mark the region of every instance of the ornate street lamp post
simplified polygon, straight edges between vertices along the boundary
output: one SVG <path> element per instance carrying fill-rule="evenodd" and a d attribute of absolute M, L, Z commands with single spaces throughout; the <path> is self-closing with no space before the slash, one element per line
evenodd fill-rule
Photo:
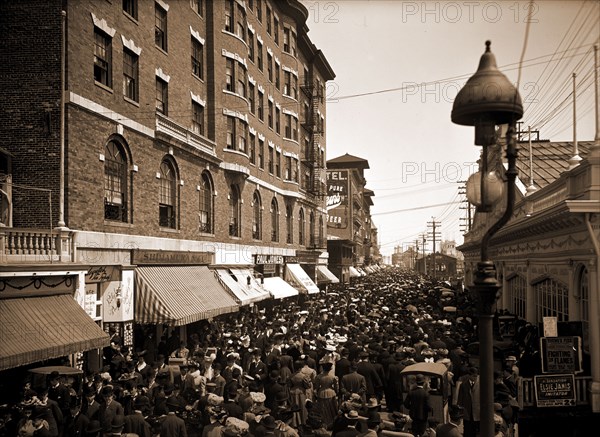
<path fill-rule="evenodd" d="M 515 124 L 523 115 L 522 103 L 518 91 L 498 69 L 494 55 L 490 51 L 490 41 L 486 41 L 486 49 L 481 58 L 477 72 L 471 77 L 457 95 L 453 105 L 451 120 L 456 124 L 475 127 L 475 144 L 482 147 L 479 176 L 473 179 L 466 191 L 474 193 L 474 197 L 468 200 L 476 205 L 479 212 L 491 212 L 494 203 L 502 196 L 502 190 L 498 190 L 499 177 L 488 171 L 488 147 L 497 143 L 497 125 L 509 125 L 506 137 L 506 155 L 508 167 L 505 173 L 506 183 L 506 207 L 502 217 L 487 230 L 481 241 L 481 255 L 474 275 L 473 284 L 470 288 L 477 298 L 479 316 L 481 437 L 494 437 L 493 386 L 493 308 L 497 300 L 500 286 L 497 280 L 494 263 L 489 259 L 488 250 L 490 239 L 512 216 L 515 198 L 516 160 L 518 155 L 514 135 Z"/>

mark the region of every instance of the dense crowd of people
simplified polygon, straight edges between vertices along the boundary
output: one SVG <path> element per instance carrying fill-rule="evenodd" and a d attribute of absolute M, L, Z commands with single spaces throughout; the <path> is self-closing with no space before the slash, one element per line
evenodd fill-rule
<path fill-rule="evenodd" d="M 176 331 L 159 341 L 154 338 L 155 326 L 149 326 L 133 352 L 116 333 L 112 333 L 110 346 L 104 350 L 105 367 L 99 372 L 86 372 L 80 380 L 54 372 L 43 387 L 32 387 L 31 381 L 25 381 L 17 404 L 0 406 L 0 436 L 34 437 L 111 436 L 293 437 L 418 436 L 477 436 L 479 419 L 478 372 L 464 348 L 476 339 L 476 319 L 468 293 L 450 284 L 388 267 L 347 284 L 335 284 L 318 294 L 267 302 L 188 327 L 188 339 L 179 339 Z M 404 367 L 420 362 L 439 362 L 447 367 L 449 419 L 439 423 L 432 419 L 427 380 L 419 374 L 408 383 L 400 376 Z M 516 357 L 509 357 L 503 370 L 495 375 L 494 387 L 498 436 L 508 436 L 516 419 Z"/>

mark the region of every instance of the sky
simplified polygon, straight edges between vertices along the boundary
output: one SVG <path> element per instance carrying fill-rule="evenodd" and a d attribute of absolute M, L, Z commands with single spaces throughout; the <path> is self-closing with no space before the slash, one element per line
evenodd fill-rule
<path fill-rule="evenodd" d="M 307 24 L 311 41 L 322 50 L 337 76 L 327 86 L 327 160 L 348 153 L 368 160 L 370 168 L 365 173 L 368 188 L 376 192 L 371 212 L 379 233 L 381 254 L 390 255 L 396 246 L 406 248 L 432 230 L 434 220 L 442 240 L 450 239 L 462 244 L 461 217 L 466 217 L 465 197 L 458 192 L 469 175 L 476 171 L 480 148 L 474 145 L 474 128 L 454 125 L 450 118 L 454 98 L 469 77 L 476 71 L 488 39 L 499 68 L 519 90 L 524 105 L 523 129 L 538 130 L 540 138 L 556 141 L 573 141 L 572 73 L 576 73 L 577 140 L 594 140 L 595 130 L 593 79 L 593 46 L 600 39 L 600 2 L 541 0 L 533 1 L 527 34 L 529 1 L 378 1 L 357 0 L 313 1 L 301 0 L 310 13 Z M 428 252 L 432 249 L 430 234 L 427 245 Z"/>

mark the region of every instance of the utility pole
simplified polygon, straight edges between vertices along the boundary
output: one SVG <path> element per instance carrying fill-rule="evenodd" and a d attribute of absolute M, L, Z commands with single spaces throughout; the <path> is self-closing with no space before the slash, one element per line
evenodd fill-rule
<path fill-rule="evenodd" d="M 432 217 L 432 221 L 427 223 L 428 227 L 432 229 L 432 231 L 428 233 L 432 238 L 433 247 L 432 251 L 433 261 L 433 274 L 434 280 L 436 277 L 436 240 L 441 238 L 440 232 L 435 230 L 441 226 L 441 223 L 435 221 L 435 217 Z"/>
<path fill-rule="evenodd" d="M 467 211 L 467 217 L 460 217 L 460 221 L 466 221 L 466 223 L 461 223 L 461 230 L 463 235 L 471 231 L 472 223 L 472 207 L 467 198 L 466 197 L 466 181 L 457 181 L 462 184 L 459 188 L 459 195 L 463 195 L 465 196 L 461 203 L 463 203 L 467 206 L 462 206 L 458 208 Z"/>
<path fill-rule="evenodd" d="M 415 241 L 415 249 L 416 247 L 415 254 L 413 268 L 416 273 L 417 270 L 417 264 L 419 248 L 419 241 L 417 238 Z"/>
<path fill-rule="evenodd" d="M 426 274 L 427 272 L 426 252 L 426 234 L 424 233 L 425 234 L 421 234 L 422 244 L 422 248 L 423 266 L 423 274 Z"/>

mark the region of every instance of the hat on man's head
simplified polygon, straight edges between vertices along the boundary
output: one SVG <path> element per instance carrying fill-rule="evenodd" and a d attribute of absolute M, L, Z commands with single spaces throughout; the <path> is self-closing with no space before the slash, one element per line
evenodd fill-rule
<path fill-rule="evenodd" d="M 417 385 L 421 385 L 425 383 L 425 379 L 424 375 L 419 373 L 419 374 L 416 375 L 416 379 L 415 380 Z"/>
<path fill-rule="evenodd" d="M 177 411 L 181 408 L 181 404 L 178 399 L 172 396 L 167 398 L 166 404 L 170 411 Z"/>
<path fill-rule="evenodd" d="M 145 407 L 150 405 L 149 399 L 145 396 L 139 396 L 135 398 L 134 403 L 134 408 L 140 407 Z"/>
<path fill-rule="evenodd" d="M 270 429 L 272 430 L 276 428 L 276 422 L 274 417 L 270 415 L 269 415 L 262 417 L 262 418 L 259 423 L 265 427 L 265 428 Z"/>
<path fill-rule="evenodd" d="M 49 380 L 54 380 L 59 378 L 60 376 L 59 372 L 55 370 L 51 372 L 49 376 Z"/>
<path fill-rule="evenodd" d="M 345 417 L 348 419 L 353 420 L 357 420 L 359 419 L 359 415 L 357 411 L 355 410 L 350 410 L 349 412 L 345 414 Z"/>
<path fill-rule="evenodd" d="M 112 385 L 106 385 L 102 388 L 101 393 L 101 395 L 104 396 L 110 396 L 114 394 L 114 389 Z"/>

